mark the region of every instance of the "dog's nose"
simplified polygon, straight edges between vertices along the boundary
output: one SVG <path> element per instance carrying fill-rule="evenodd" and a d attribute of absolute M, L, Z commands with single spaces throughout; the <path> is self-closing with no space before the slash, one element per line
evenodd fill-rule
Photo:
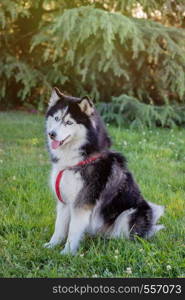
<path fill-rule="evenodd" d="M 49 134 L 50 138 L 53 139 L 56 137 L 56 132 L 55 131 L 51 131 Z"/>

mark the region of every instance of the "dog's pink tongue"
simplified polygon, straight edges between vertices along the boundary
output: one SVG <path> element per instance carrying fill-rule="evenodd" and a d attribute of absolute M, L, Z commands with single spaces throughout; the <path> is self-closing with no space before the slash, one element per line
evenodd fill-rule
<path fill-rule="evenodd" d="M 54 140 L 53 139 L 51 145 L 53 150 L 54 149 L 55 149 L 59 147 L 60 145 L 60 141 Z"/>

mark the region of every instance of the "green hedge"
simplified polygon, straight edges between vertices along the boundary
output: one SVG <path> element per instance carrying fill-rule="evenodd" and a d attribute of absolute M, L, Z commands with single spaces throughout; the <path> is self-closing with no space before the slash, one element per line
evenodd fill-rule
<path fill-rule="evenodd" d="M 150 127 L 149 128 L 157 126 L 171 128 L 177 126 L 185 126 L 185 105 L 170 105 L 168 104 L 160 106 L 149 104 L 141 103 L 135 98 L 131 97 L 127 95 L 121 95 L 118 97 L 113 97 L 112 102 L 108 103 L 98 103 L 97 107 L 100 113 L 103 117 L 106 123 L 113 123 L 117 126 L 129 126 L 132 128 Z"/>

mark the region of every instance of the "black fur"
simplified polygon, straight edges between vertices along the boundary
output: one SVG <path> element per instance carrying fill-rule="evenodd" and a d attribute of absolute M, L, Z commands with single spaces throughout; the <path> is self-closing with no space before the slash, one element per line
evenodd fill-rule
<path fill-rule="evenodd" d="M 148 203 L 143 199 L 142 201 L 138 203 L 136 211 L 130 216 L 130 220 L 129 224 L 131 237 L 135 235 L 137 235 L 143 237 L 147 237 L 147 234 L 150 230 L 152 226 L 151 222 L 152 218 L 152 210 Z"/>
<path fill-rule="evenodd" d="M 105 187 L 106 184 L 111 172 L 112 161 L 108 160 L 102 156 L 101 158 L 90 164 L 85 165 L 81 167 L 78 169 L 85 182 L 84 187 L 81 191 L 76 201 L 76 206 L 83 206 L 84 204 L 93 205 L 95 204 L 101 193 Z M 86 191 L 83 190 L 85 189 Z"/>
<path fill-rule="evenodd" d="M 82 206 L 85 204 L 90 204 L 94 205 L 98 199 L 101 203 L 100 212 L 104 219 L 105 224 L 112 225 L 118 216 L 123 212 L 132 208 L 137 210 L 131 215 L 129 226 L 131 236 L 136 235 L 144 237 L 151 228 L 152 210 L 148 203 L 143 199 L 138 186 L 135 182 L 132 175 L 128 170 L 126 164 L 126 159 L 120 154 L 115 152 L 105 151 L 100 159 L 90 164 L 85 165 L 76 169 L 76 170 L 80 172 L 85 182 L 84 187 L 81 191 L 76 201 L 76 206 Z M 112 173 L 113 168 L 115 171 L 117 167 L 120 179 L 115 181 L 111 189 L 106 189 L 106 185 Z M 120 174 L 120 170 L 122 170 L 122 174 Z"/>

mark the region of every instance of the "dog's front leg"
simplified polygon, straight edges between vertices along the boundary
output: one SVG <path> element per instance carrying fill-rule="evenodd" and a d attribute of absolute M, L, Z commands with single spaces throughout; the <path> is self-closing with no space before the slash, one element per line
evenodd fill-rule
<path fill-rule="evenodd" d="M 69 232 L 67 240 L 64 248 L 61 252 L 61 254 L 70 254 L 74 255 L 76 252 L 79 246 L 80 240 L 82 239 L 85 232 L 89 224 L 90 214 L 91 214 L 91 210 L 82 208 L 77 208 L 72 210 L 70 223 L 69 228 Z"/>
<path fill-rule="evenodd" d="M 57 215 L 55 225 L 55 230 L 49 242 L 44 244 L 44 247 L 48 248 L 52 248 L 62 242 L 67 236 L 68 231 L 69 227 L 70 214 L 69 211 L 69 206 L 60 202 L 58 202 L 57 207 Z"/>

